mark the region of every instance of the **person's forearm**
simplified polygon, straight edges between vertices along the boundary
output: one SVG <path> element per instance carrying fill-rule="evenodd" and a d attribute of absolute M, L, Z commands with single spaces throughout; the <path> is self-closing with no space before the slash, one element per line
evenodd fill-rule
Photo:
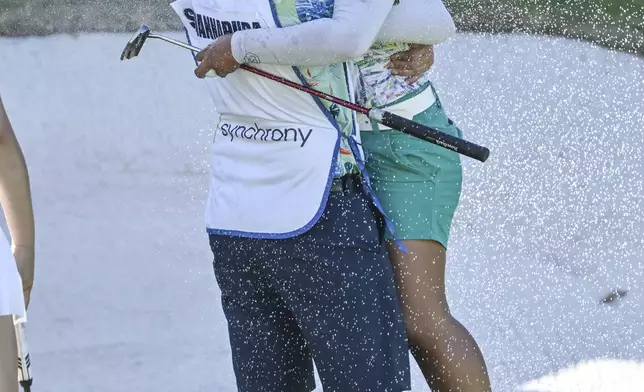
<path fill-rule="evenodd" d="M 456 27 L 452 18 L 449 12 L 441 0 L 401 0 L 399 4 L 393 8 L 379 32 L 376 38 L 376 42 L 381 43 L 405 43 L 431 45 L 435 45 L 446 40 L 456 32 Z"/>
<path fill-rule="evenodd" d="M 301 66 L 318 66 L 339 63 L 357 58 L 363 55 L 373 43 L 382 25 L 393 6 L 393 0 L 335 0 L 333 17 L 320 19 L 282 28 L 270 28 L 239 31 L 234 33 L 231 43 L 233 56 L 240 63 L 260 63 Z"/>
<path fill-rule="evenodd" d="M 34 246 L 35 237 L 34 220 L 28 172 L 23 154 L 0 99 L 0 202 L 7 222 L 13 245 L 28 247 Z"/>

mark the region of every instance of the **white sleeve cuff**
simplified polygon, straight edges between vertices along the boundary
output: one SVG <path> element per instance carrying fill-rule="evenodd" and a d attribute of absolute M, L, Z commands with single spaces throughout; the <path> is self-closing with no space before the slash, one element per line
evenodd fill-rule
<path fill-rule="evenodd" d="M 233 57 L 238 63 L 242 64 L 246 63 L 245 59 L 246 55 L 244 45 L 245 31 L 238 31 L 233 34 L 231 40 L 231 52 Z"/>

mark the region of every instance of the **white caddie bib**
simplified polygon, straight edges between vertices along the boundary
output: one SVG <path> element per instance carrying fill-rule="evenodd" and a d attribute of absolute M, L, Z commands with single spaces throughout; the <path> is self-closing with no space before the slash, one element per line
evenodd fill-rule
<path fill-rule="evenodd" d="M 300 234 L 314 225 L 324 210 L 339 148 L 340 134 L 312 96 L 241 69 L 223 78 L 206 78 L 205 82 L 210 90 L 218 114 L 212 148 L 211 181 L 206 209 L 206 222 L 209 233 L 262 238 L 285 238 Z M 276 27 L 268 0 L 178 0 L 171 5 L 183 22 L 192 45 L 203 48 L 219 36 L 243 29 Z M 253 64 L 258 68 L 287 79 L 302 83 L 293 67 Z"/>
<path fill-rule="evenodd" d="M 217 128 L 213 147 L 211 192 L 207 204 L 207 228 L 246 233 L 269 233 L 277 235 L 289 235 L 315 223 L 323 211 L 338 139 L 332 130 L 316 128 L 299 124 L 227 121 L 223 116 Z"/>
<path fill-rule="evenodd" d="M 22 289 L 22 283 L 9 244 L 1 229 L 0 231 L 0 316 L 12 315 L 24 317 L 25 313 L 25 307 Z"/>

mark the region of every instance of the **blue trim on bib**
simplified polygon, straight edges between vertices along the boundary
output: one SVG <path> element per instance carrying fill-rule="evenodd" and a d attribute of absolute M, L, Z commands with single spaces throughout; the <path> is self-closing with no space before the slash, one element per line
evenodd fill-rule
<path fill-rule="evenodd" d="M 403 253 L 408 254 L 408 250 L 402 241 L 396 238 L 395 226 L 392 220 L 388 216 L 374 191 L 371 185 L 370 178 L 364 162 L 359 154 L 358 142 L 352 136 L 349 140 L 349 145 L 356 158 L 356 162 L 362 174 L 364 189 L 366 195 L 371 200 L 382 215 L 387 229 L 392 235 L 396 244 Z"/>
<path fill-rule="evenodd" d="M 306 232 L 315 226 L 325 211 L 330 193 L 330 191 L 334 176 L 336 160 L 340 149 L 340 138 L 338 138 L 334 149 L 332 162 L 323 197 L 319 208 L 312 220 L 304 226 L 299 229 L 285 233 L 263 233 L 249 232 L 208 228 L 205 230 L 208 234 L 232 236 L 236 236 L 259 239 L 284 239 L 298 236 Z"/>
<path fill-rule="evenodd" d="M 318 106 L 326 116 L 338 132 L 338 136 L 335 147 L 333 151 L 333 157 L 329 171 L 327 182 L 320 206 L 312 220 L 303 227 L 293 231 L 285 233 L 263 233 L 247 232 L 232 230 L 227 230 L 208 228 L 206 230 L 208 234 L 233 236 L 237 236 L 260 239 L 284 239 L 294 237 L 302 234 L 311 229 L 320 219 L 326 208 L 335 171 L 341 143 L 341 132 L 337 123 L 331 114 L 326 109 L 318 97 L 312 96 Z M 270 0 L 271 11 L 277 27 L 282 27 L 276 12 L 274 2 Z M 305 79 L 300 71 L 296 67 L 292 67 L 297 76 L 303 85 L 309 87 Z"/>
<path fill-rule="evenodd" d="M 364 148 L 363 150 L 365 158 L 364 162 L 360 153 L 359 143 L 355 139 L 358 131 L 356 121 L 356 111 L 352 111 L 353 127 L 352 136 L 348 138 L 348 142 L 362 176 L 362 180 L 366 196 L 371 200 L 382 215 L 385 222 L 386 227 L 391 233 L 394 238 L 396 245 L 400 248 L 403 253 L 407 254 L 408 251 L 404 244 L 398 239 L 396 239 L 395 226 L 392 220 L 387 215 L 379 199 L 371 186 L 370 178 L 365 163 L 368 153 Z M 346 86 L 349 86 L 349 81 L 348 77 L 349 73 L 345 62 L 344 65 Z"/>
<path fill-rule="evenodd" d="M 189 34 L 188 29 L 184 27 L 185 34 L 186 36 L 187 42 L 189 45 L 193 45 L 192 44 Z M 199 64 L 197 60 L 196 55 L 193 51 L 190 52 L 196 65 L 198 66 Z"/>
<path fill-rule="evenodd" d="M 337 122 L 331 113 L 327 109 L 321 101 L 322 100 L 318 97 L 311 95 L 311 97 L 325 115 L 329 121 L 336 129 L 340 138 L 342 137 L 342 133 L 340 128 Z M 279 19 L 275 6 L 274 0 L 269 0 L 270 5 L 273 18 L 275 23 L 278 28 L 282 28 L 283 27 Z M 292 68 L 301 82 L 302 86 L 310 87 L 306 81 L 303 75 L 297 66 L 292 66 Z M 343 63 L 343 68 L 345 72 L 345 79 L 349 75 L 346 67 L 346 63 Z M 347 87 L 348 85 L 348 79 L 347 81 Z M 355 131 L 355 125 L 354 127 L 354 133 Z"/>
<path fill-rule="evenodd" d="M 269 0 L 269 2 L 273 19 L 275 23 L 278 28 L 282 28 L 283 27 L 279 19 L 279 17 L 276 10 L 274 0 Z"/>
<path fill-rule="evenodd" d="M 236 236 L 259 239 L 283 239 L 295 237 L 303 234 L 315 226 L 325 211 L 334 177 L 336 162 L 339 152 L 341 139 L 337 138 L 333 153 L 333 158 L 331 163 L 330 170 L 321 203 L 314 217 L 305 226 L 293 231 L 285 233 L 266 233 L 248 232 L 232 230 L 228 230 L 208 228 L 205 230 L 208 234 L 232 236 Z"/>

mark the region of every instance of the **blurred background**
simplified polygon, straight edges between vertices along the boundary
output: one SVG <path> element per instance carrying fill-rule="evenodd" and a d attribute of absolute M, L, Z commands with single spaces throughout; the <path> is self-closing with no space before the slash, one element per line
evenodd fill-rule
<path fill-rule="evenodd" d="M 495 0 L 491 1 L 471 0 L 445 0 L 461 31 L 484 32 L 503 32 L 547 34 L 589 40 L 604 46 L 644 54 L 644 0 Z M 147 0 L 0 0 L 0 36 L 42 35 L 55 33 L 132 31 L 139 27 L 143 19 L 157 30 L 173 30 L 180 27 L 169 6 L 169 1 Z"/>
<path fill-rule="evenodd" d="M 461 32 L 436 48 L 436 62 L 430 72 L 446 109 L 468 139 L 490 148 L 492 154 L 484 164 L 463 157 L 464 188 L 450 239 L 447 268 L 447 292 L 451 310 L 476 338 L 484 353 L 495 392 L 644 392 L 644 55 L 644 0 L 445 0 Z M 236 392 L 226 325 L 212 271 L 212 258 L 203 226 L 203 206 L 209 181 L 208 168 L 214 123 L 212 101 L 202 82 L 193 75 L 194 61 L 190 53 L 160 41 L 150 42 L 136 59 L 120 62 L 123 46 L 142 22 L 177 39 L 185 39 L 167 0 L 0 0 L 0 92 L 25 154 L 30 173 L 37 224 L 37 270 L 28 329 L 37 392 Z M 429 391 L 412 360 L 413 392 Z"/>

